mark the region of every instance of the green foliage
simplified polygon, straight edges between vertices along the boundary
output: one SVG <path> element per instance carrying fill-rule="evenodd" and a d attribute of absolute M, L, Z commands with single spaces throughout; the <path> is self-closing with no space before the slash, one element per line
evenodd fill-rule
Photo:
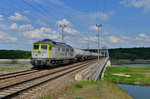
<path fill-rule="evenodd" d="M 128 59 L 132 60 L 139 59 L 150 59 L 150 47 L 145 48 L 143 47 L 139 48 L 123 48 L 109 49 L 109 54 L 111 59 Z M 97 52 L 97 49 L 90 49 L 90 51 L 95 52 Z M 86 48 L 85 50 L 87 50 Z"/>
<path fill-rule="evenodd" d="M 75 84 L 75 88 L 83 88 L 84 86 L 96 84 L 96 83 L 98 83 L 93 80 L 89 81 L 84 81 L 78 82 Z"/>
<path fill-rule="evenodd" d="M 131 66 L 129 67 L 107 67 L 105 73 L 105 77 L 104 75 L 105 80 L 107 80 L 117 83 L 124 83 L 135 84 L 133 83 L 138 82 L 140 84 L 150 84 L 150 78 L 149 80 L 150 74 L 149 75 L 150 67 L 148 66 Z M 115 74 L 119 74 L 130 75 L 130 77 L 121 76 L 113 75 Z"/>
<path fill-rule="evenodd" d="M 31 58 L 31 51 L 27 51 L 17 50 L 0 50 L 0 59 L 26 59 Z"/>
<path fill-rule="evenodd" d="M 150 48 L 119 48 L 117 49 L 109 49 L 109 54 L 111 59 L 128 59 L 132 60 L 139 59 L 150 59 Z"/>

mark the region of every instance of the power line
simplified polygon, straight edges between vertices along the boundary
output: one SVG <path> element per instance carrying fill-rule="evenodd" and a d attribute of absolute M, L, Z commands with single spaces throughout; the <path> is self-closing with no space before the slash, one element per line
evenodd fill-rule
<path fill-rule="evenodd" d="M 105 0 L 104 4 L 103 13 L 105 12 L 107 3 L 107 0 Z"/>
<path fill-rule="evenodd" d="M 32 0 L 36 5 L 49 14 L 50 13 L 53 18 L 57 21 L 58 19 L 48 11 L 42 7 L 36 2 L 33 0 Z"/>
<path fill-rule="evenodd" d="M 30 4 L 24 0 L 21 0 L 21 1 L 32 8 L 46 17 L 51 20 L 51 17 L 50 17 L 35 7 Z M 54 24 L 55 24 L 55 23 L 54 22 Z"/>
<path fill-rule="evenodd" d="M 74 22 L 70 17 L 68 13 L 67 15 L 63 10 L 59 9 L 49 0 L 48 0 L 49 2 L 54 8 L 58 9 L 58 11 L 62 13 L 66 16 L 69 18 L 67 19 L 70 19 L 75 26 L 81 30 L 85 31 L 83 32 L 83 33 L 87 34 L 85 32 L 86 31 L 81 28 L 75 23 Z"/>

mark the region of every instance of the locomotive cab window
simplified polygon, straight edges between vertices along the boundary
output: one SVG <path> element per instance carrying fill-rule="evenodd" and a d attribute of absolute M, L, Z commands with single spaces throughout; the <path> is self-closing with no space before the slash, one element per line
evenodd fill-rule
<path fill-rule="evenodd" d="M 34 45 L 33 49 L 37 50 L 38 48 L 39 50 L 39 45 Z"/>
<path fill-rule="evenodd" d="M 47 45 L 41 45 L 41 49 L 47 50 Z"/>

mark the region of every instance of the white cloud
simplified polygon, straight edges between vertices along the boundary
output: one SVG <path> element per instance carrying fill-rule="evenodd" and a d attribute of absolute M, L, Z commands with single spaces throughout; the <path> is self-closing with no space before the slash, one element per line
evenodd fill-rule
<path fill-rule="evenodd" d="M 142 8 L 143 7 L 144 8 L 144 12 L 150 11 L 150 0 L 123 0 L 119 3 L 126 6 L 133 6 L 137 8 Z"/>
<path fill-rule="evenodd" d="M 140 36 L 139 37 L 146 38 L 150 37 L 146 35 L 147 34 L 142 33 L 138 35 Z"/>
<path fill-rule="evenodd" d="M 46 23 L 40 20 L 36 20 L 36 24 L 37 23 L 41 25 L 46 25 Z"/>
<path fill-rule="evenodd" d="M 0 15 L 0 20 L 4 20 L 2 15 Z"/>
<path fill-rule="evenodd" d="M 9 20 L 16 21 L 21 21 L 28 20 L 28 18 L 27 17 L 22 15 L 19 13 L 14 13 L 14 16 L 12 16 L 8 17 Z"/>
<path fill-rule="evenodd" d="M 84 37 L 78 40 L 79 43 L 87 43 L 91 42 L 94 43 L 92 42 L 96 43 L 98 41 L 98 37 L 94 36 L 92 37 Z M 100 42 L 104 40 L 103 38 L 100 38 Z"/>
<path fill-rule="evenodd" d="M 109 42 L 112 43 L 118 43 L 122 40 L 121 39 L 115 36 L 109 36 Z"/>
<path fill-rule="evenodd" d="M 14 23 L 10 25 L 9 29 L 17 30 L 22 31 L 33 30 L 34 28 L 32 25 L 28 24 L 26 24 L 18 26 L 17 23 Z"/>
<path fill-rule="evenodd" d="M 12 29 L 17 29 L 15 30 L 19 29 L 17 23 L 12 23 L 14 24 L 11 24 L 9 28 Z"/>
<path fill-rule="evenodd" d="M 65 33 L 66 31 L 66 33 L 74 35 L 79 34 L 79 31 L 78 31 L 74 29 L 72 29 L 68 27 L 67 26 L 64 30 Z"/>
<path fill-rule="evenodd" d="M 134 39 L 138 41 L 150 42 L 150 36 L 149 36 L 144 33 L 142 33 L 138 35 L 139 36 Z"/>
<path fill-rule="evenodd" d="M 98 26 L 97 28 L 95 24 L 94 26 L 91 26 L 87 27 L 91 30 L 93 30 L 97 31 L 98 30 Z"/>
<path fill-rule="evenodd" d="M 22 11 L 25 13 L 30 13 L 30 11 Z"/>
<path fill-rule="evenodd" d="M 17 37 L 13 37 L 2 31 L 0 31 L 0 38 L 1 42 L 15 42 L 19 39 Z"/>
<path fill-rule="evenodd" d="M 56 31 L 52 31 L 50 28 L 42 27 L 43 28 L 33 30 L 31 31 L 24 31 L 22 35 L 28 38 L 38 38 L 38 39 L 47 37 L 48 38 L 52 39 L 56 39 L 60 37 L 60 36 Z"/>
<path fill-rule="evenodd" d="M 127 40 L 130 40 L 131 38 L 127 36 L 121 36 L 120 35 L 121 39 Z"/>
<path fill-rule="evenodd" d="M 22 25 L 18 28 L 21 30 L 33 30 L 34 28 L 32 25 L 28 24 L 26 25 Z"/>
<path fill-rule="evenodd" d="M 65 19 L 62 20 L 58 21 L 55 23 L 58 25 L 71 25 L 70 22 Z"/>
<path fill-rule="evenodd" d="M 111 14 L 112 16 L 114 13 L 114 11 L 111 11 L 107 13 L 98 12 L 92 13 L 83 13 L 78 15 L 78 17 L 85 19 L 89 18 L 87 19 L 91 18 L 89 19 L 95 19 L 97 17 L 98 20 L 104 20 L 102 21 L 109 20 Z"/>

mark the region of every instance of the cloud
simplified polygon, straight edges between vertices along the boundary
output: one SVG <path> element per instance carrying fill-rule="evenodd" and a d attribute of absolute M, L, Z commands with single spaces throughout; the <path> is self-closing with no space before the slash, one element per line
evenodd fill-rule
<path fill-rule="evenodd" d="M 0 41 L 3 42 L 15 42 L 19 39 L 17 37 L 13 37 L 2 31 L 0 31 Z"/>
<path fill-rule="evenodd" d="M 97 13 L 92 13 L 88 14 L 91 16 L 89 17 L 96 18 L 96 15 L 98 19 L 99 18 L 101 20 L 108 20 L 109 19 L 109 15 L 105 13 L 99 12 L 95 12 Z"/>
<path fill-rule="evenodd" d="M 110 16 L 114 14 L 114 11 L 111 11 L 107 13 L 98 12 L 92 13 L 84 13 L 76 15 L 80 18 L 85 19 L 94 19 L 95 21 L 96 16 L 98 20 L 102 20 L 105 21 L 110 19 Z"/>
<path fill-rule="evenodd" d="M 33 30 L 34 28 L 32 25 L 28 24 L 18 26 L 17 23 L 14 23 L 10 25 L 9 29 L 17 30 L 22 31 Z"/>
<path fill-rule="evenodd" d="M 144 12 L 150 11 L 150 0 L 123 0 L 119 3 L 125 6 L 133 6 L 137 8 L 144 8 Z"/>
<path fill-rule="evenodd" d="M 42 27 L 43 28 L 33 30 L 31 31 L 25 31 L 21 34 L 24 36 L 28 38 L 35 38 L 39 39 L 47 37 L 48 38 L 52 39 L 56 39 L 60 37 L 60 36 L 56 31 L 52 31 L 50 28 Z"/>
<path fill-rule="evenodd" d="M 120 35 L 121 39 L 127 40 L 130 40 L 131 38 L 127 36 L 121 36 Z"/>
<path fill-rule="evenodd" d="M 21 30 L 33 30 L 34 28 L 32 25 L 28 24 L 26 25 L 22 25 L 18 28 Z"/>
<path fill-rule="evenodd" d="M 134 39 L 138 41 L 150 42 L 150 36 L 149 36 L 144 33 L 142 33 L 138 35 L 139 36 Z"/>
<path fill-rule="evenodd" d="M 65 19 L 62 20 L 58 21 L 55 23 L 58 25 L 71 25 L 70 22 Z"/>
<path fill-rule="evenodd" d="M 74 35 L 79 34 L 79 31 L 78 31 L 74 29 L 69 28 L 71 27 L 67 27 L 64 29 L 64 33 L 65 31 L 66 33 Z"/>
<path fill-rule="evenodd" d="M 14 24 L 11 24 L 9 28 L 12 29 L 17 29 L 15 30 L 19 29 L 17 23 L 12 23 Z"/>
<path fill-rule="evenodd" d="M 87 43 L 91 42 L 94 43 L 92 42 L 96 43 L 98 41 L 98 37 L 94 36 L 93 37 L 89 36 L 91 37 L 84 37 L 77 41 L 80 43 Z M 100 41 L 103 41 L 105 39 L 101 38 L 100 37 Z"/>
<path fill-rule="evenodd" d="M 46 25 L 46 23 L 40 20 L 36 20 L 36 24 L 37 23 L 41 25 Z"/>
<path fill-rule="evenodd" d="M 9 20 L 16 21 L 24 21 L 29 19 L 27 17 L 22 15 L 19 13 L 14 13 L 14 16 L 12 16 L 8 17 Z"/>
<path fill-rule="evenodd" d="M 147 34 L 142 33 L 138 35 L 140 36 L 138 37 L 145 38 L 149 38 L 149 36 L 145 35 Z"/>
<path fill-rule="evenodd" d="M 30 13 L 30 11 L 22 11 L 25 13 Z"/>
<path fill-rule="evenodd" d="M 119 43 L 121 41 L 118 37 L 114 36 L 109 36 L 109 42 L 112 43 Z"/>
<path fill-rule="evenodd" d="M 0 21 L 3 20 L 4 20 L 2 15 L 0 15 Z"/>
<path fill-rule="evenodd" d="M 118 37 L 114 36 L 109 36 L 108 39 L 110 43 L 124 43 L 129 44 L 130 42 L 128 41 L 132 39 L 131 38 L 127 36 L 122 36 Z"/>
<path fill-rule="evenodd" d="M 97 31 L 98 30 L 98 26 L 97 28 L 95 24 L 94 26 L 91 26 L 87 27 L 91 30 L 93 30 Z"/>

